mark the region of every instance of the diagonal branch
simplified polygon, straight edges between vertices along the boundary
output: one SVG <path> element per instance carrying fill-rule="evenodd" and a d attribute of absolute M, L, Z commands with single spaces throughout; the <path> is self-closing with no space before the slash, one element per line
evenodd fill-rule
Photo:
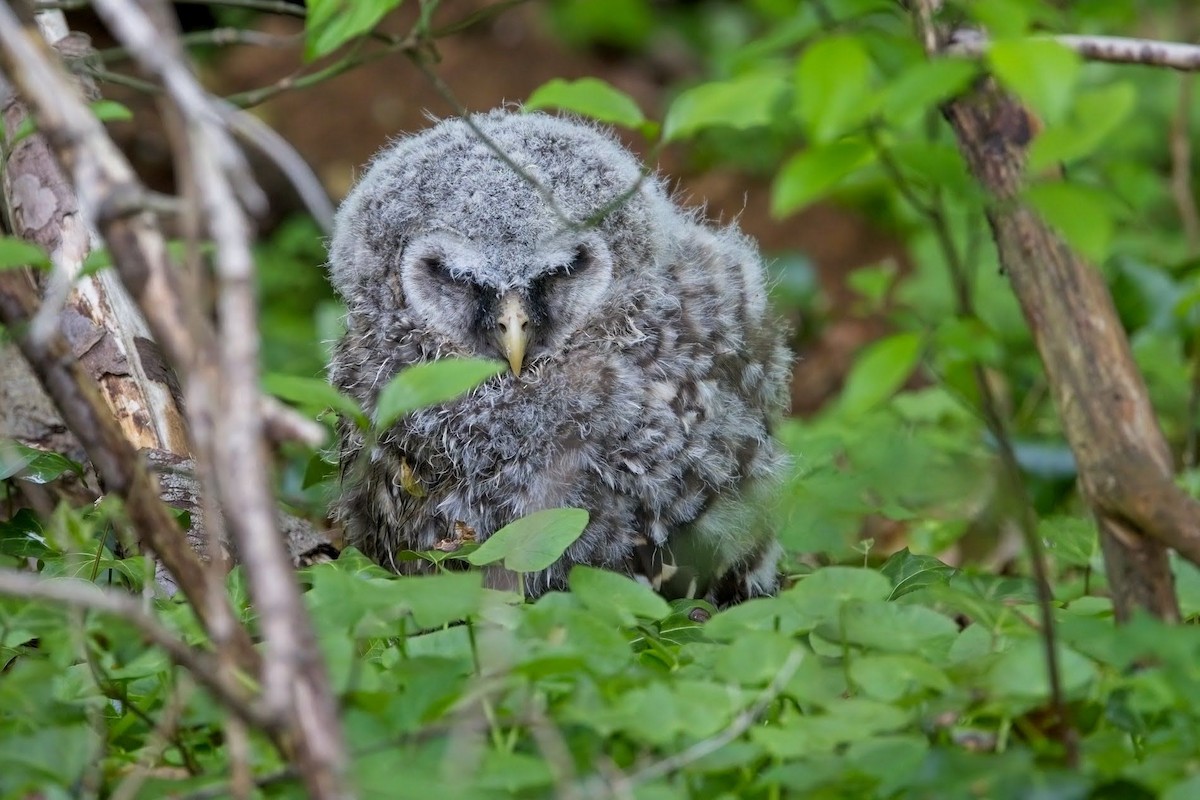
<path fill-rule="evenodd" d="M 1096 516 L 1117 618 L 1126 621 L 1137 608 L 1171 621 L 1180 618 L 1165 548 L 1173 547 L 1195 563 L 1200 563 L 1200 505 L 1174 485 L 1171 457 L 1101 272 L 1092 268 L 1019 199 L 1025 180 L 1025 156 L 1035 126 L 1026 109 L 990 80 L 943 107 L 971 173 L 993 198 L 988 215 L 1001 262 L 1030 327 L 1056 401 L 1065 434 L 1075 456 L 1083 492 Z M 931 0 L 918 0 L 916 18 L 919 38 L 929 43 L 942 40 L 932 26 Z"/>
<path fill-rule="evenodd" d="M 1039 37 L 1054 41 L 1076 52 L 1085 59 L 1120 64 L 1134 64 L 1169 68 L 1185 72 L 1200 71 L 1200 45 L 1123 37 L 1092 35 L 1056 35 Z M 990 40 L 977 30 L 959 29 L 950 35 L 946 53 L 967 56 L 979 56 L 984 54 L 990 46 Z"/>

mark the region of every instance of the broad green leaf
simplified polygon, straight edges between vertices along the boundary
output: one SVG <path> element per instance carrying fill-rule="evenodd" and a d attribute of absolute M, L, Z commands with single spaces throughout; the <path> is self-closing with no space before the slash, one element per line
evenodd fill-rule
<path fill-rule="evenodd" d="M 1037 533 L 1044 543 L 1047 555 L 1054 559 L 1060 568 L 1089 566 L 1099 554 L 1099 544 L 1095 523 L 1091 520 L 1080 517 L 1056 516 L 1041 519 L 1038 524 Z"/>
<path fill-rule="evenodd" d="M 1070 121 L 1051 126 L 1039 133 L 1030 147 L 1027 166 L 1031 173 L 1039 173 L 1059 163 L 1069 164 L 1092 155 L 1099 147 L 1128 117 L 1136 105 L 1137 93 L 1132 83 L 1123 82 L 1079 92 L 1075 100 Z"/>
<path fill-rule="evenodd" d="M 0 481 L 16 476 L 32 483 L 45 484 L 57 479 L 66 472 L 72 472 L 81 476 L 85 473 L 82 466 L 60 454 L 29 447 L 12 440 L 0 440 Z"/>
<path fill-rule="evenodd" d="M 810 628 L 818 623 L 836 616 L 845 603 L 858 600 L 883 600 L 888 597 L 892 588 L 888 579 L 877 571 L 863 568 L 832 566 L 817 570 L 780 595 L 781 599 L 785 599 L 795 605 L 799 611 L 807 617 Z"/>
<path fill-rule="evenodd" d="M 774 756 L 783 760 L 830 754 L 842 745 L 868 739 L 879 733 L 894 731 L 903 727 L 909 721 L 910 713 L 891 705 L 865 699 L 849 698 L 831 704 L 826 713 L 790 719 L 788 725 L 760 726 L 751 729 L 751 738 L 764 746 Z"/>
<path fill-rule="evenodd" d="M 433 575 L 398 578 L 394 576 L 376 577 L 373 571 L 348 571 L 338 562 L 313 566 L 307 573 L 314 587 L 304 596 L 323 631 L 346 633 L 362 637 L 395 636 L 399 630 L 398 620 L 409 615 L 414 621 L 408 628 L 432 628 L 463 619 L 477 610 L 482 596 L 482 578 L 479 572 L 449 572 Z"/>
<path fill-rule="evenodd" d="M 387 13 L 400 5 L 401 0 L 309 0 L 307 4 L 308 12 L 306 22 L 305 58 L 311 61 L 328 54 L 352 39 L 371 31 Z"/>
<path fill-rule="evenodd" d="M 881 404 L 902 387 L 918 364 L 923 344 L 919 333 L 910 332 L 896 334 L 871 344 L 859 354 L 847 379 L 837 406 L 837 412 L 846 417 L 857 416 Z"/>
<path fill-rule="evenodd" d="M 875 160 L 875 153 L 869 144 L 861 138 L 849 138 L 823 145 L 811 147 L 793 157 L 783 165 L 775 179 L 772 189 L 771 212 L 773 216 L 781 217 L 799 210 L 818 200 L 852 173 Z"/>
<path fill-rule="evenodd" d="M 1022 196 L 1063 238 L 1074 249 L 1083 257 L 1098 265 L 1107 257 L 1113 233 L 1113 218 L 1110 210 L 1111 200 L 1098 190 L 1074 184 L 1059 182 L 1045 182 L 1028 187 Z"/>
<path fill-rule="evenodd" d="M 939 104 L 961 93 L 968 87 L 979 70 L 973 62 L 951 58 L 938 58 L 931 61 L 921 61 L 907 68 L 901 75 L 890 81 L 882 91 L 879 105 L 884 119 L 894 124 L 900 125 L 918 118 Z"/>
<path fill-rule="evenodd" d="M 671 104 L 663 121 L 663 141 L 672 141 L 694 135 L 704 129 L 714 127 L 742 129 L 764 126 L 771 122 L 776 108 L 788 86 L 785 75 L 774 72 L 758 72 L 725 81 L 705 83 L 683 92 Z"/>
<path fill-rule="evenodd" d="M 495 532 L 467 557 L 467 561 L 478 566 L 502 561 L 507 569 L 517 572 L 531 572 L 544 569 L 556 561 L 582 534 L 588 522 L 588 512 L 582 509 L 568 508 L 557 508 L 535 512 L 515 521 Z"/>
<path fill-rule="evenodd" d="M 671 612 L 670 604 L 650 588 L 626 576 L 610 571 L 582 565 L 575 565 L 569 575 L 569 588 L 587 607 L 599 614 L 616 617 L 624 626 L 636 625 L 638 618 L 657 620 L 667 617 Z"/>
<path fill-rule="evenodd" d="M 906 654 L 873 654 L 857 656 L 850 661 L 849 672 L 852 682 L 870 697 L 887 702 L 894 702 L 906 698 L 932 691 L 942 693 L 949 692 L 952 687 L 951 681 L 942 670 L 924 658 Z"/>
<path fill-rule="evenodd" d="M 795 76 L 795 111 L 812 143 L 824 144 L 862 123 L 872 112 L 871 80 L 873 68 L 868 54 L 858 38 L 846 36 L 832 36 L 819 40 L 805 50 L 798 61 Z"/>
<path fill-rule="evenodd" d="M 1081 64 L 1079 55 L 1063 45 L 1048 39 L 1022 39 L 995 41 L 988 51 L 988 59 L 993 71 L 1003 84 L 1017 95 L 1051 126 L 1065 117 L 1079 73 Z"/>
<path fill-rule="evenodd" d="M 914 555 L 906 547 L 890 557 L 880 568 L 880 572 L 892 581 L 893 588 L 888 599 L 894 599 L 929 585 L 947 583 L 957 570 L 932 556 L 926 555 Z"/>
<path fill-rule="evenodd" d="M 817 627 L 818 634 L 833 642 L 841 642 L 887 652 L 915 654 L 937 659 L 947 652 L 960 631 L 954 621 L 926 607 L 891 602 L 854 600 L 846 603 L 829 621 Z"/>
<path fill-rule="evenodd" d="M 31 557 L 39 558 L 52 551 L 43 532 L 41 523 L 30 509 L 20 509 L 9 519 L 0 521 L 0 553 L 23 558 Z"/>
<path fill-rule="evenodd" d="M 456 398 L 508 369 L 502 362 L 475 358 L 449 358 L 408 367 L 399 372 L 380 392 L 376 405 L 373 421 L 377 429 L 386 430 L 404 415 L 423 407 L 445 402 Z"/>
<path fill-rule="evenodd" d="M 599 121 L 634 129 L 642 127 L 647 120 L 635 101 L 628 95 L 602 80 L 590 76 L 572 81 L 556 78 L 542 85 L 531 94 L 523 106 L 526 111 L 548 108 L 557 108 L 591 117 Z"/>
<path fill-rule="evenodd" d="M 41 269 L 48 269 L 51 265 L 51 261 L 43 249 L 39 246 L 14 236 L 2 236 L 0 240 L 0 270 L 14 269 L 26 267 Z"/>
<path fill-rule="evenodd" d="M 1019 641 L 999 656 L 986 675 L 985 689 L 997 695 L 1019 699 L 1045 699 L 1049 697 L 1049 679 L 1046 664 L 1044 644 L 1039 637 L 1031 637 Z M 1060 644 L 1058 648 L 1058 661 L 1063 692 L 1071 693 L 1083 689 L 1096 678 L 1096 669 L 1092 662 L 1073 650 Z"/>
<path fill-rule="evenodd" d="M 265 390 L 276 397 L 294 404 L 308 411 L 320 412 L 330 408 L 345 417 L 354 420 L 364 427 L 367 419 L 355 400 L 342 393 L 323 379 L 271 373 L 264 376 L 262 382 Z"/>

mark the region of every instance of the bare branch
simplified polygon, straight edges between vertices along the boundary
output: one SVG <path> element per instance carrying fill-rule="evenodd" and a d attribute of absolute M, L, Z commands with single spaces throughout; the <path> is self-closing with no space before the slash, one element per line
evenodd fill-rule
<path fill-rule="evenodd" d="M 176 32 L 167 27 L 171 12 L 165 3 L 142 6 L 126 0 L 96 0 L 95 9 L 143 70 L 162 85 L 174 111 L 183 122 L 182 135 L 186 140 L 190 183 L 203 206 L 203 219 L 216 248 L 218 337 L 214 340 L 220 380 L 215 381 L 220 412 L 214 421 L 211 462 L 222 507 L 230 511 L 225 520 L 237 546 L 257 612 L 265 650 L 262 678 L 264 699 L 269 709 L 287 716 L 296 745 L 295 760 L 311 795 L 318 798 L 346 797 L 346 759 L 337 712 L 310 621 L 302 603 L 290 559 L 277 526 L 258 385 L 259 338 L 251 232 L 242 204 L 256 212 L 265 201 L 260 189 L 250 181 L 243 158 L 224 123 L 221 106 L 205 92 L 188 67 Z"/>
<path fill-rule="evenodd" d="M 1164 67 L 1182 71 L 1200 71 L 1200 45 L 1122 37 L 1091 35 L 1056 35 L 1052 36 L 1036 37 L 1052 40 L 1079 53 L 1084 59 L 1113 63 Z M 976 57 L 985 54 L 992 42 L 977 30 L 962 29 L 953 32 L 945 51 L 949 54 Z"/>
<path fill-rule="evenodd" d="M 11 597 L 51 602 L 69 607 L 115 616 L 137 628 L 146 641 L 162 649 L 173 662 L 187 670 L 190 675 L 235 715 L 259 729 L 271 732 L 278 726 L 277 720 L 269 715 L 247 687 L 247 682 L 243 678 L 228 679 L 219 675 L 212 654 L 188 646 L 143 609 L 139 600 L 131 596 L 103 589 L 89 582 L 68 578 L 48 579 L 10 569 L 0 569 L 0 595 Z"/>

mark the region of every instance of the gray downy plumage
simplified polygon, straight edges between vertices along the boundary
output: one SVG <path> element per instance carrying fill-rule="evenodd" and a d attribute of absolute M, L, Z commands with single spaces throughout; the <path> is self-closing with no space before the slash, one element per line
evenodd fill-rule
<path fill-rule="evenodd" d="M 381 436 L 368 454 L 353 424 L 340 427 L 341 492 L 335 507 L 349 543 L 398 573 L 417 571 L 419 562 L 396 560 L 401 550 L 426 550 L 467 527 L 481 540 L 507 523 L 539 509 L 579 506 L 591 514 L 586 531 L 556 564 L 524 578 L 528 596 L 564 588 L 571 565 L 586 564 L 617 570 L 644 581 L 668 597 L 701 596 L 720 606 L 776 591 L 778 547 L 764 506 L 786 461 L 770 431 L 787 404 L 790 363 L 783 324 L 768 311 L 763 262 L 754 243 L 732 227 L 714 228 L 672 202 L 662 184 L 607 132 L 581 120 L 498 110 L 471 118 L 487 142 L 458 117 L 393 143 L 377 156 L 338 211 L 330 254 L 331 281 L 348 304 L 348 331 L 337 345 L 330 368 L 331 381 L 372 411 L 380 389 L 404 366 L 457 355 L 509 358 L 497 304 L 515 302 L 526 321 L 519 373 L 505 372 L 458 400 L 410 414 Z"/>

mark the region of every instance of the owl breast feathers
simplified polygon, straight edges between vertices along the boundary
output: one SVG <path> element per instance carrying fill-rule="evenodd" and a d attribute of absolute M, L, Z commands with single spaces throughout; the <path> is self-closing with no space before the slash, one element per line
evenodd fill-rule
<path fill-rule="evenodd" d="M 352 424 L 340 428 L 342 486 L 336 509 L 349 542 L 396 572 L 414 572 L 416 562 L 396 559 L 403 550 L 424 550 L 468 527 L 481 539 L 523 515 L 546 508 L 579 507 L 591 514 L 587 529 L 556 564 L 524 579 L 528 596 L 563 588 L 572 565 L 585 564 L 617 570 L 648 583 L 668 598 L 702 597 L 720 606 L 776 591 L 778 548 L 766 506 L 785 460 L 770 430 L 787 403 L 790 363 L 781 323 L 768 311 L 763 263 L 753 242 L 732 228 L 714 229 L 672 202 L 659 179 L 645 175 L 637 159 L 607 133 L 589 124 L 543 114 L 497 112 L 450 120 L 392 144 L 378 155 L 338 212 L 331 248 L 331 280 L 348 305 L 348 331 L 337 345 L 330 370 L 332 382 L 371 410 L 382 387 L 403 367 L 451 355 L 503 358 L 512 368 L 458 400 L 407 415 L 368 449 Z"/>

